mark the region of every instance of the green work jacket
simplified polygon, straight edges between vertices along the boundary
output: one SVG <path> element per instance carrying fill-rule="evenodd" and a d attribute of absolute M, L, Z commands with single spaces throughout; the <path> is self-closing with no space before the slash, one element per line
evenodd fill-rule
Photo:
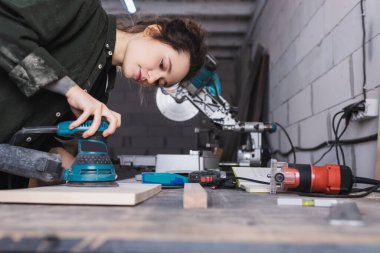
<path fill-rule="evenodd" d="M 114 16 L 108 16 L 98 0 L 0 0 L 0 143 L 9 142 L 13 134 L 23 127 L 54 125 L 70 112 L 70 108 L 64 96 L 51 92 L 43 88 L 67 75 L 82 88 L 89 92 L 94 89 L 94 85 L 108 65 L 107 71 L 114 71 L 115 67 L 109 68 L 115 44 L 116 30 L 116 20 Z M 17 140 L 16 145 L 37 149 L 41 146 L 42 135 L 24 136 Z M 105 96 L 113 84 L 108 84 Z"/>

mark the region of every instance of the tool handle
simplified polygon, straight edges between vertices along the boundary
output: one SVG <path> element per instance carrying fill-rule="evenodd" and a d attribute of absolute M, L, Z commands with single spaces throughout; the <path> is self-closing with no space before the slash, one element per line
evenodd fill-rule
<path fill-rule="evenodd" d="M 79 126 L 75 128 L 71 129 L 69 128 L 70 124 L 74 121 L 68 121 L 60 122 L 58 125 L 58 133 L 57 131 L 58 136 L 68 137 L 76 135 L 80 135 L 84 132 L 88 130 L 91 126 L 93 122 L 92 120 L 88 120 Z M 108 123 L 106 121 L 102 121 L 97 131 L 97 132 L 101 132 L 105 131 L 108 127 Z"/>

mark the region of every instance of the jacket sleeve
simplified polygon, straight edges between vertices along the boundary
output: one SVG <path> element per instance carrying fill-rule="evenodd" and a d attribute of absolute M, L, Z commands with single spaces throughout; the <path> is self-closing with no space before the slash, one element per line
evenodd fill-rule
<path fill-rule="evenodd" d="M 66 69 L 53 57 L 49 51 L 53 48 L 56 40 L 59 36 L 69 36 L 70 32 L 66 28 L 76 22 L 80 25 L 85 24 L 86 20 L 97 8 L 101 7 L 98 0 L 20 0 L 16 1 L 12 0 L 0 0 L 0 68 L 7 72 L 9 77 L 23 94 L 29 97 L 33 95 L 41 88 L 49 84 L 57 81 L 68 74 Z"/>

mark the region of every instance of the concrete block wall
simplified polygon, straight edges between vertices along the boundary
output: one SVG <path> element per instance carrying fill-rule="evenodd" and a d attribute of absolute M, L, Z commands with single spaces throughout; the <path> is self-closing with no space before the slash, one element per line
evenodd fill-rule
<path fill-rule="evenodd" d="M 139 85 L 129 81 L 118 75 L 116 82 L 115 87 L 111 92 L 108 104 L 109 108 L 122 114 L 122 125 L 113 136 L 108 138 L 108 145 L 110 150 L 111 156 L 115 157 L 118 155 L 145 155 L 168 154 L 188 154 L 190 149 L 195 150 L 197 147 L 197 137 L 194 131 L 194 127 L 208 128 L 212 127 L 208 120 L 200 113 L 194 118 L 184 122 L 178 122 L 172 121 L 164 117 L 158 110 L 155 100 L 156 88 L 143 88 L 141 91 Z M 234 92 L 233 83 L 234 77 L 233 60 L 221 60 L 218 64 L 218 68 L 222 85 L 222 95 L 227 99 L 233 96 Z"/>
<path fill-rule="evenodd" d="M 252 53 L 252 58 L 258 44 L 262 45 L 268 50 L 270 57 L 269 101 L 266 101 L 268 109 L 267 120 L 276 121 L 285 126 L 294 144 L 303 147 L 311 147 L 333 138 L 331 123 L 333 115 L 345 106 L 363 98 L 362 45 L 362 30 L 360 0 L 268 0 L 259 2 L 264 4 L 247 45 Z M 367 97 L 379 99 L 380 87 L 380 19 L 376 11 L 380 9 L 380 0 L 365 0 L 366 54 Z M 353 168 L 359 176 L 374 177 L 376 154 L 376 140 L 358 145 L 344 146 L 347 164 Z M 360 122 L 352 122 L 342 139 L 348 139 L 362 137 L 377 133 L 378 125 L 378 118 Z M 283 132 L 279 131 L 269 137 L 273 149 L 288 151 L 290 146 Z M 297 152 L 297 162 L 309 163 L 316 161 L 327 149 L 323 149 L 313 152 Z M 334 149 L 319 163 L 337 163 Z M 238 74 L 243 81 L 249 71 L 243 68 Z M 247 66 L 247 57 L 241 57 L 237 62 L 242 66 Z M 277 158 L 292 161 L 292 156 Z"/>

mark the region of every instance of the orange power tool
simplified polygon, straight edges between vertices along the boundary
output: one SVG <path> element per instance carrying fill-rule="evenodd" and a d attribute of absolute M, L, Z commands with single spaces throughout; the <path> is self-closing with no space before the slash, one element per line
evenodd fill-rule
<path fill-rule="evenodd" d="M 315 166 L 308 164 L 289 164 L 275 161 L 277 162 L 272 163 L 272 175 L 274 175 L 271 189 L 275 192 L 274 187 L 280 183 L 282 191 L 292 191 L 304 193 L 314 193 L 337 194 L 346 195 L 350 193 L 354 182 L 354 178 L 351 170 L 349 167 L 332 164 L 328 164 L 323 166 Z"/>

